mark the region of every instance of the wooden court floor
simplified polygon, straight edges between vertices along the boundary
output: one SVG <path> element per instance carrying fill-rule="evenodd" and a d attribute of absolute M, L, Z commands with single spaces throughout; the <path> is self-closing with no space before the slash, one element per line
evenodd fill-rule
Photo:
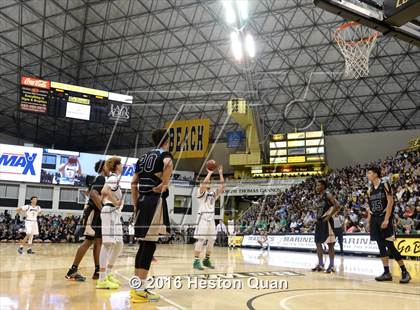
<path fill-rule="evenodd" d="M 372 278 L 382 272 L 381 262 L 376 258 L 343 256 L 336 259 L 337 272 L 333 274 L 313 273 L 309 270 L 316 262 L 316 254 L 278 251 L 263 252 L 251 249 L 239 249 L 215 248 L 213 259 L 216 270 L 192 271 L 192 245 L 159 245 L 156 254 L 157 262 L 152 265 L 151 274 L 157 277 L 154 286 L 163 288 L 153 290 L 161 295 L 161 299 L 158 303 L 140 304 L 130 304 L 128 297 L 129 287 L 128 281 L 132 274 L 135 254 L 138 248 L 126 246 L 115 267 L 115 272 L 122 282 L 121 289 L 112 291 L 95 289 L 95 281 L 90 279 L 82 283 L 65 280 L 64 276 L 72 261 L 77 245 L 71 244 L 34 244 L 35 255 L 17 255 L 16 244 L 0 243 L 0 309 L 184 309 L 366 309 L 420 309 L 420 261 L 407 261 L 406 266 L 414 278 L 409 285 L 398 284 L 400 274 L 397 265 L 393 262 L 391 267 L 394 277 L 394 282 L 378 283 Z M 82 263 L 80 270 L 86 276 L 91 277 L 93 262 L 90 250 Z"/>

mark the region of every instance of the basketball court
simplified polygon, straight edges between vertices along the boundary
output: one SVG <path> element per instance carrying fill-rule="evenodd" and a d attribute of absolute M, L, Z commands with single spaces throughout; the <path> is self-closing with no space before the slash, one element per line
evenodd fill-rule
<path fill-rule="evenodd" d="M 192 267 L 192 246 L 184 245 L 159 245 L 156 255 L 157 262 L 152 265 L 151 276 L 160 277 L 165 280 L 159 292 L 162 300 L 156 303 L 131 305 L 128 298 L 129 280 L 132 276 L 136 247 L 125 247 L 114 272 L 125 282 L 118 291 L 96 290 L 94 280 L 87 279 L 84 283 L 65 280 L 64 276 L 76 250 L 76 246 L 63 244 L 43 244 L 35 246 L 36 256 L 16 256 L 16 247 L 12 244 L 1 244 L 0 254 L 2 258 L 1 277 L 1 309 L 218 309 L 223 308 L 236 309 L 352 309 L 359 307 L 374 309 L 418 309 L 420 305 L 420 264 L 416 261 L 407 261 L 406 264 L 414 280 L 408 285 L 399 285 L 399 268 L 392 264 L 392 271 L 395 277 L 393 282 L 379 283 L 374 280 L 374 276 L 381 272 L 381 264 L 378 259 L 353 256 L 336 257 L 337 270 L 336 274 L 315 273 L 310 271 L 316 260 L 316 254 L 310 253 L 279 251 L 263 251 L 256 249 L 238 249 L 216 248 L 214 255 L 215 270 L 194 271 Z M 87 257 L 80 270 L 86 277 L 91 274 L 91 257 Z M 205 289 L 207 282 L 223 279 L 220 289 Z M 169 289 L 169 285 L 176 286 L 175 278 L 180 278 L 180 289 Z M 242 283 L 242 287 L 233 287 L 238 279 Z M 269 285 L 277 285 L 278 289 L 270 289 Z M 200 284 L 204 288 L 196 288 Z"/>

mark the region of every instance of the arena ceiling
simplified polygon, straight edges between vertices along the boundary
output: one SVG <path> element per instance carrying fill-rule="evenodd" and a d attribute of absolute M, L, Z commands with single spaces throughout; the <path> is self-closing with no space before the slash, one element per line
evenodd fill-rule
<path fill-rule="evenodd" d="M 17 111 L 20 75 L 38 76 L 45 79 L 116 92 L 133 94 L 134 98 L 134 116 L 129 127 L 116 127 L 110 148 L 131 148 L 138 142 L 138 147 L 150 145 L 150 131 L 172 119 L 210 118 L 212 127 L 211 140 L 225 141 L 226 132 L 238 128 L 235 122 L 226 117 L 226 103 L 230 98 L 243 97 L 255 107 L 260 124 L 260 133 L 265 136 L 271 133 L 294 131 L 297 126 L 316 130 L 322 127 L 328 134 L 351 133 L 420 128 L 420 48 L 383 36 L 372 52 L 370 77 L 355 80 L 343 77 L 344 61 L 331 37 L 331 31 L 343 22 L 341 18 L 316 8 L 311 0 L 270 0 L 250 1 L 248 22 L 245 29 L 254 36 L 256 43 L 256 57 L 241 63 L 236 62 L 231 54 L 230 29 L 225 21 L 222 1 L 194 0 L 122 0 L 118 1 L 44 0 L 21 1 L 1 0 L 0 5 L 0 131 L 46 146 L 53 145 L 57 148 L 85 150 L 99 150 L 105 147 L 113 130 L 113 126 L 66 119 L 58 119 Z"/>

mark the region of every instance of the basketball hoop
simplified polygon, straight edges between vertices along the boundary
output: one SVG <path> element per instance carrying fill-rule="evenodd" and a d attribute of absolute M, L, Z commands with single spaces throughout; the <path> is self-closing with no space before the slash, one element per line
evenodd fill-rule
<path fill-rule="evenodd" d="M 369 72 L 369 58 L 372 50 L 379 35 L 379 33 L 354 21 L 350 21 L 339 26 L 333 33 L 333 37 L 340 49 L 345 59 L 345 76 L 351 78 L 355 78 L 355 79 L 368 76 Z"/>

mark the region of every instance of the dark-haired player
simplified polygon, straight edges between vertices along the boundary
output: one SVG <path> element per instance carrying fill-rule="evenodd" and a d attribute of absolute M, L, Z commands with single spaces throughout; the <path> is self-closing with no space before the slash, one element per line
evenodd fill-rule
<path fill-rule="evenodd" d="M 77 251 L 72 265 L 65 276 L 66 279 L 80 281 L 86 281 L 86 278 L 78 273 L 78 267 L 84 256 L 92 244 L 94 245 L 93 250 L 93 255 L 95 266 L 95 270 L 92 279 L 99 279 L 99 256 L 102 243 L 101 224 L 101 217 L 100 217 L 102 206 L 101 191 L 106 181 L 105 177 L 109 174 L 106 169 L 104 160 L 99 160 L 95 165 L 95 170 L 98 174 L 90 185 L 89 185 L 87 194 L 89 198 L 88 202 L 85 206 L 83 216 L 83 224 L 85 228 L 85 240 L 80 246 Z"/>
<path fill-rule="evenodd" d="M 153 294 L 147 290 L 147 277 L 156 247 L 156 243 L 161 235 L 167 235 L 169 227 L 169 219 L 166 201 L 168 194 L 168 186 L 173 169 L 172 156 L 169 151 L 169 137 L 166 129 L 157 129 L 152 134 L 152 138 L 156 148 L 142 155 L 139 159 L 136 165 L 136 169 L 131 183 L 132 195 L 132 202 L 134 207 L 135 217 L 135 236 L 140 238 L 140 244 L 135 261 L 135 275 L 140 281 L 139 285 L 134 286 L 130 292 L 131 301 L 137 303 L 152 301 L 156 301 L 160 298 L 158 294 Z"/>
<path fill-rule="evenodd" d="M 28 247 L 27 254 L 34 254 L 31 247 L 34 235 L 38 235 L 39 234 L 38 230 L 38 226 L 37 217 L 41 210 L 40 206 L 37 205 L 38 198 L 35 196 L 30 197 L 31 204 L 20 207 L 17 208 L 17 212 L 25 212 L 25 230 L 26 236 L 21 240 L 20 245 L 18 249 L 19 254 L 23 254 L 23 248 L 26 242 L 28 243 Z"/>
<path fill-rule="evenodd" d="M 327 183 L 323 180 L 317 180 L 315 189 L 318 196 L 316 216 L 317 220 L 315 227 L 315 240 L 318 259 L 318 265 L 311 270 L 314 271 L 320 271 L 324 270 L 323 253 L 322 243 L 327 243 L 328 247 L 329 261 L 329 266 L 324 272 L 329 273 L 334 272 L 334 246 L 336 238 L 334 234 L 334 225 L 332 217 L 337 211 L 339 207 L 338 203 L 331 193 L 327 191 Z"/>
<path fill-rule="evenodd" d="M 394 245 L 395 236 L 393 218 L 393 207 L 394 203 L 392 191 L 390 184 L 381 180 L 381 171 L 379 167 L 370 167 L 367 172 L 367 178 L 372 184 L 368 191 L 369 203 L 368 221 L 371 240 L 377 242 L 381 259 L 384 267 L 384 273 L 380 276 L 376 277 L 375 280 L 380 281 L 392 281 L 392 276 L 389 269 L 389 256 L 392 256 L 396 260 L 400 267 L 402 274 L 402 278 L 400 279 L 400 283 L 407 283 L 410 281 L 411 277 L 406 269 L 401 255 Z"/>

